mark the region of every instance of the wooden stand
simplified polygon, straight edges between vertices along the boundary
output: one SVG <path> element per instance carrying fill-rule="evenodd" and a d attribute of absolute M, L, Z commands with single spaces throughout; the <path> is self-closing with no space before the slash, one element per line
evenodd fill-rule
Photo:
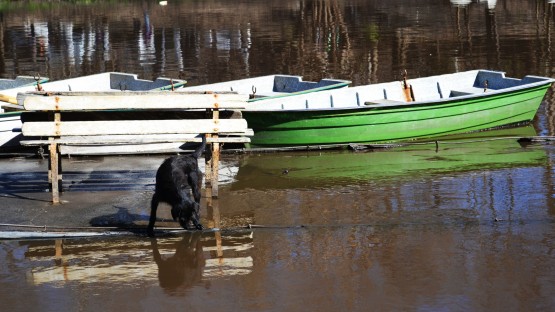
<path fill-rule="evenodd" d="M 220 155 L 220 142 L 248 143 L 253 133 L 244 119 L 220 119 L 220 109 L 239 109 L 244 108 L 248 95 L 240 95 L 233 93 L 139 92 L 118 92 L 114 93 L 96 92 L 59 92 L 52 94 L 43 92 L 20 94 L 17 101 L 26 108 L 41 112 L 50 112 L 50 121 L 24 121 L 22 131 L 24 136 L 48 137 L 48 140 L 25 140 L 20 143 L 27 146 L 40 145 L 49 145 L 49 179 L 53 204 L 59 204 L 62 187 L 62 171 L 60 145 L 99 145 L 122 144 L 150 144 L 168 142 L 198 142 L 199 138 L 184 135 L 205 133 L 210 148 L 206 158 L 205 181 L 212 188 L 211 197 L 218 197 L 218 175 Z M 147 119 L 158 112 L 168 110 L 206 110 L 205 118 L 197 119 L 167 119 L 163 120 Z M 115 110 L 132 111 L 142 116 L 135 121 L 124 118 L 115 120 L 95 120 L 93 112 Z M 62 114 L 67 111 L 84 113 L 82 115 L 92 117 L 77 121 L 62 121 Z M 223 139 L 220 134 L 226 135 Z"/>

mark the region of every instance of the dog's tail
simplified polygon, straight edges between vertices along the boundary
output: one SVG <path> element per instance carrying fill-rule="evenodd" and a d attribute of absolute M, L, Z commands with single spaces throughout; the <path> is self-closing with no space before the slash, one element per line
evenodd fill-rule
<path fill-rule="evenodd" d="M 200 146 L 194 151 L 192 155 L 196 158 L 198 159 L 202 154 L 205 150 L 206 144 L 206 134 L 201 134 L 202 140 L 202 142 Z"/>

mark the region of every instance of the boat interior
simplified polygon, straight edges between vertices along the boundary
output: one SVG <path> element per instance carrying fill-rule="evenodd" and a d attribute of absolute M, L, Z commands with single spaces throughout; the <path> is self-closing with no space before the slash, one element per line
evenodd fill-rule
<path fill-rule="evenodd" d="M 103 73 L 80 77 L 54 81 L 41 84 L 43 91 L 48 91 L 53 92 L 57 91 L 61 92 L 66 91 L 78 91 L 82 92 L 104 90 L 124 90 L 137 91 L 158 90 L 171 89 L 172 81 L 175 88 L 185 85 L 186 81 L 182 80 L 174 80 L 167 78 L 158 78 L 154 81 L 138 79 L 136 74 L 112 72 Z M 32 91 L 36 91 L 35 85 L 28 85 L 26 86 L 9 89 L 1 91 L 3 95 L 15 97 L 19 93 Z"/>
<path fill-rule="evenodd" d="M 180 88 L 186 84 L 186 80 L 176 80 L 168 78 L 158 78 L 153 81 L 141 79 L 137 79 L 137 76 L 133 74 L 120 73 L 116 73 L 112 72 L 109 79 L 110 85 L 110 89 L 123 90 L 136 90 L 140 91 L 147 90 L 167 90 L 171 89 L 173 84 L 173 88 Z M 80 90 L 83 91 L 88 91 L 86 90 Z"/>
<path fill-rule="evenodd" d="M 28 85 L 34 86 L 38 80 L 40 83 L 44 83 L 48 81 L 48 78 L 44 78 L 38 77 L 36 78 L 32 76 L 18 76 L 14 79 L 0 79 L 0 90 L 4 90 Z"/>
<path fill-rule="evenodd" d="M 407 80 L 408 88 L 404 88 L 404 81 L 398 81 L 346 88 L 274 99 L 269 99 L 259 103 L 250 103 L 246 109 L 250 111 L 323 109 L 338 108 L 356 108 L 362 106 L 380 106 L 389 105 L 393 106 L 415 102 L 424 102 L 443 101 L 453 97 L 470 96 L 537 83 L 553 81 L 554 79 L 534 76 L 527 76 L 522 79 L 506 78 L 504 72 L 481 70 L 469 71 Z"/>
<path fill-rule="evenodd" d="M 301 76 L 281 75 L 269 75 L 258 77 L 238 80 L 183 88 L 177 91 L 232 91 L 241 94 L 249 94 L 256 98 L 262 98 L 272 96 L 277 96 L 314 89 L 333 87 L 334 85 L 343 86 L 347 86 L 351 82 L 346 80 L 332 79 L 323 79 L 318 82 L 307 81 L 303 81 Z"/>

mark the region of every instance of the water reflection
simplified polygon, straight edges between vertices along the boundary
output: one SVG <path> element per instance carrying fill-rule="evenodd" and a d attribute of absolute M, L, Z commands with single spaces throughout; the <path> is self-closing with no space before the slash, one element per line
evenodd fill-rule
<path fill-rule="evenodd" d="M 157 281 L 162 289 L 172 295 L 185 295 L 188 288 L 200 285 L 209 280 L 241 274 L 248 274 L 252 269 L 252 259 L 248 253 L 253 246 L 251 233 L 224 235 L 220 246 L 217 245 L 213 234 L 184 233 L 177 237 L 158 238 L 150 240 L 127 238 L 119 239 L 81 240 L 75 239 L 32 241 L 22 241 L 16 244 L 2 244 L 3 263 L 17 263 L 17 267 L 24 269 L 28 285 L 39 286 L 70 287 L 77 284 L 115 284 L 120 283 L 137 286 Z M 14 274 L 13 269 L 2 267 L 2 274 Z M 218 248 L 223 252 L 218 257 L 215 252 Z"/>
<path fill-rule="evenodd" d="M 460 7 L 465 7 L 472 3 L 474 1 L 470 0 L 450 0 L 450 1 L 453 6 Z M 487 5 L 488 10 L 494 10 L 496 6 L 497 2 L 497 0 L 479 0 L 478 3 L 486 3 Z"/>
<path fill-rule="evenodd" d="M 154 260 L 158 268 L 158 276 L 160 287 L 170 294 L 184 294 L 183 290 L 199 284 L 202 280 L 205 263 L 200 233 L 185 234 L 182 240 L 177 242 L 174 254 L 165 258 L 161 256 L 158 246 L 157 239 L 152 239 L 151 243 Z"/>
<path fill-rule="evenodd" d="M 433 142 L 393 149 L 333 152 L 335 151 L 318 152 L 247 155 L 242 159 L 235 182 L 231 186 L 231 190 L 252 189 L 273 189 L 324 188 L 354 185 L 359 186 L 363 183 L 374 183 L 397 179 L 401 177 L 405 180 L 448 174 L 466 173 L 482 170 L 496 170 L 504 168 L 543 166 L 547 160 L 547 156 L 542 147 L 523 148 L 515 138 L 535 136 L 534 127 L 527 127 L 511 128 L 445 137 L 438 140 L 438 146 Z"/>
<path fill-rule="evenodd" d="M 76 240 L 0 241 L 0 286 L 0 301 L 7 310 L 93 310 L 101 306 L 109 310 L 183 309 L 212 311 L 231 310 L 258 311 L 311 309 L 320 311 L 413 310 L 550 310 L 554 305 L 553 245 L 555 241 L 554 147 L 535 144 L 523 148 L 515 141 L 504 140 L 463 145 L 444 144 L 396 150 L 337 153 L 304 153 L 292 155 L 249 155 L 243 158 L 237 176 L 230 172 L 229 185 L 221 185 L 220 199 L 209 204 L 203 221 L 210 227 L 225 229 L 196 236 L 187 232 L 177 237 L 158 237 L 155 241 L 136 237 Z M 47 2 L 13 1 L 0 3 L 0 77 L 39 73 L 54 80 L 107 71 L 133 72 L 148 80 L 161 76 L 187 79 L 191 85 L 277 73 L 303 75 L 307 81 L 330 77 L 352 80 L 355 85 L 395 80 L 405 68 L 414 77 L 480 68 L 505 70 L 508 76 L 521 77 L 527 74 L 555 76 L 553 47 L 554 1 L 430 1 L 380 0 L 216 1 L 168 1 L 166 6 L 144 1 Z M 68 188 L 79 197 L 95 183 L 103 193 L 119 185 L 122 191 L 150 193 L 157 160 L 143 170 L 130 169 L 83 171 L 82 165 L 68 177 Z M 0 174 L 0 189 L 12 194 L 44 190 L 45 175 L 28 176 L 9 166 Z M 551 91 L 533 123 L 538 135 L 555 135 L 555 100 Z M 280 226 L 246 231 L 224 230 L 250 224 Z"/>
<path fill-rule="evenodd" d="M 250 274 L 253 268 L 253 259 L 251 253 L 254 246 L 252 232 L 244 231 L 225 233 L 220 232 L 220 213 L 217 201 L 208 196 L 207 203 L 208 217 L 207 224 L 216 230 L 209 232 L 184 232 L 176 236 L 170 236 L 147 239 L 137 237 L 98 239 L 66 239 L 34 241 L 22 241 L 0 245 L 0 255 L 3 263 L 15 263 L 19 270 L 9 266 L 0 266 L 0 276 L 12 276 L 17 280 L 22 272 L 26 277 L 27 286 L 40 287 L 71 288 L 80 285 L 124 285 L 128 287 L 150 287 L 153 281 L 158 281 L 157 285 L 169 296 L 185 296 L 191 288 L 198 287 L 209 288 L 211 280 L 241 275 Z M 2 283 L 7 282 L 2 278 Z"/>
<path fill-rule="evenodd" d="M 394 80 L 404 68 L 414 77 L 480 68 L 506 70 L 510 76 L 520 77 L 529 74 L 551 76 L 554 71 L 550 46 L 553 24 L 553 5 L 546 1 L 504 1 L 502 8 L 494 1 L 467 1 L 461 0 L 431 4 L 396 1 L 324 1 L 314 0 L 302 2 L 288 1 L 275 2 L 270 5 L 256 1 L 236 3 L 221 0 L 214 3 L 196 2 L 170 2 L 165 6 L 142 2 L 98 3 L 87 6 L 62 2 L 50 3 L 49 10 L 30 11 L 23 2 L 3 5 L 0 75 L 8 76 L 38 72 L 53 79 L 57 79 L 107 71 L 129 71 L 149 79 L 161 76 L 187 79 L 191 85 L 277 73 L 304 75 L 307 80 L 329 77 L 349 79 L 356 85 Z"/>

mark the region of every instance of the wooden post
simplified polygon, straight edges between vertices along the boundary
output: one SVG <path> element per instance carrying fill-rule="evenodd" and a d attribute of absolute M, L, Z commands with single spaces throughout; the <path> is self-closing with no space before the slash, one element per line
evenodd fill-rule
<path fill-rule="evenodd" d="M 53 142 L 54 138 L 50 138 L 51 141 L 49 145 L 49 178 L 51 189 L 52 196 L 52 200 L 53 204 L 60 204 L 60 192 L 62 184 L 61 165 L 61 155 L 57 143 Z M 59 123 L 61 120 L 61 116 L 60 112 L 55 112 L 53 115 L 54 122 Z"/>
<path fill-rule="evenodd" d="M 58 173 L 59 168 L 58 164 L 59 160 L 59 154 L 58 149 L 56 143 L 49 143 L 49 163 L 50 169 L 49 174 L 49 178 L 51 186 L 52 200 L 53 204 L 59 204 L 60 202 L 59 188 L 60 184 Z"/>
<path fill-rule="evenodd" d="M 212 151 L 212 159 L 211 163 L 212 177 L 211 175 L 212 183 L 211 181 L 212 187 L 212 197 L 217 198 L 218 196 L 218 185 L 219 171 L 220 149 L 220 144 L 214 141 L 211 147 Z M 215 108 L 212 113 L 213 115 L 212 117 L 217 125 L 219 121 L 219 109 Z M 216 139 L 219 137 L 218 133 L 219 129 L 214 129 L 215 133 L 211 137 Z"/>
<path fill-rule="evenodd" d="M 217 198 L 218 196 L 218 185 L 219 171 L 220 149 L 219 143 L 215 142 L 212 145 L 212 151 L 211 170 L 212 176 L 211 174 L 212 197 Z M 216 135 L 211 136 L 217 138 L 218 136 Z"/>
<path fill-rule="evenodd" d="M 206 190 L 210 189 L 210 192 L 205 193 L 211 197 L 212 178 L 212 164 L 211 166 L 212 160 L 212 143 L 209 143 L 210 147 L 205 150 L 205 180 L 204 178 Z M 210 134 L 205 134 L 207 141 L 212 135 Z"/>

